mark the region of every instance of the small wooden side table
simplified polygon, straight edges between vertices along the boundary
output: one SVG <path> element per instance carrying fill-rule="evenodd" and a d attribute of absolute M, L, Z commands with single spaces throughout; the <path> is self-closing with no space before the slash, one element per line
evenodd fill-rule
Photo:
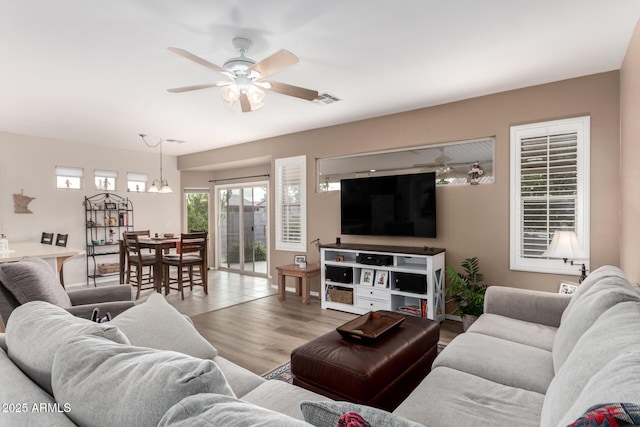
<path fill-rule="evenodd" d="M 286 295 L 285 282 L 286 276 L 295 277 L 296 279 L 296 295 L 302 295 L 302 303 L 307 305 L 310 304 L 310 286 L 309 279 L 320 274 L 320 266 L 316 264 L 309 265 L 309 263 L 306 268 L 301 268 L 294 264 L 290 264 L 288 265 L 276 267 L 278 274 L 278 297 L 280 301 L 286 300 Z"/>

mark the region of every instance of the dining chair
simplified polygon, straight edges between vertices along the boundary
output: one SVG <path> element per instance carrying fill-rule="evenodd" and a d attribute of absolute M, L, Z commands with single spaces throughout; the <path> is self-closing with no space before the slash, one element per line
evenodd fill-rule
<path fill-rule="evenodd" d="M 55 245 L 58 246 L 62 247 L 66 247 L 67 246 L 68 234 L 57 234 L 56 239 Z"/>
<path fill-rule="evenodd" d="M 165 290 L 165 294 L 169 293 L 171 289 L 179 291 L 183 300 L 184 298 L 184 287 L 186 282 L 192 291 L 194 285 L 202 286 L 205 294 L 208 294 L 207 248 L 207 232 L 200 233 L 182 233 L 180 240 L 179 253 L 167 255 L 163 255 L 163 277 Z M 177 268 L 177 275 L 171 278 L 171 271 L 172 267 Z M 177 284 L 177 287 L 171 287 L 172 284 Z M 197 266 L 197 272 L 194 270 Z"/>
<path fill-rule="evenodd" d="M 49 233 L 43 232 L 41 238 L 41 244 L 45 244 L 52 245 L 53 243 L 53 241 L 54 233 Z"/>
<path fill-rule="evenodd" d="M 126 279 L 125 283 L 130 284 L 135 283 L 137 288 L 136 299 L 138 299 L 142 290 L 150 289 L 154 288 L 154 277 L 153 279 L 155 260 L 155 254 L 151 253 L 143 254 L 140 248 L 139 235 L 134 232 L 124 232 L 123 236 L 127 257 L 127 266 Z M 132 271 L 135 267 L 135 275 L 132 277 Z M 145 267 L 149 269 L 145 274 Z"/>

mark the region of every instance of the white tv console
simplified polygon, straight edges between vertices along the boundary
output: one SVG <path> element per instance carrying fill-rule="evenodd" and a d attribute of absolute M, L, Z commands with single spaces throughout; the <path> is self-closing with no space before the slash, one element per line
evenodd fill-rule
<path fill-rule="evenodd" d="M 404 307 L 421 307 L 419 315 L 441 322 L 445 319 L 444 279 L 445 273 L 445 250 L 440 248 L 422 247 L 407 247 L 342 243 L 322 245 L 321 250 L 321 306 L 325 309 L 332 309 L 359 314 L 364 314 L 370 311 L 381 310 L 399 311 Z M 426 279 L 426 294 L 399 290 L 395 281 L 404 274 L 423 276 L 414 278 L 420 280 Z M 362 263 L 363 259 L 370 255 L 377 256 L 388 256 L 389 265 L 374 265 Z M 346 279 L 339 281 L 333 281 L 328 278 L 327 268 L 336 267 L 345 272 Z M 375 282 L 378 277 L 384 279 L 384 285 Z M 332 300 L 331 292 L 338 301 Z M 340 298 L 336 298 L 336 292 L 340 294 Z M 351 303 L 349 303 L 349 293 L 351 293 Z"/>

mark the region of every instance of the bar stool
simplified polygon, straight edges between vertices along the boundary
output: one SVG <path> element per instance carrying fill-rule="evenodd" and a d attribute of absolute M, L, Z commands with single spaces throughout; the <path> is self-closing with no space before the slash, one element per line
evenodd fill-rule
<path fill-rule="evenodd" d="M 167 294 L 173 289 L 180 292 L 183 300 L 184 298 L 184 285 L 186 281 L 192 291 L 194 285 L 203 287 L 205 294 L 208 294 L 207 250 L 207 232 L 200 233 L 187 233 L 181 234 L 180 246 L 178 254 L 163 255 L 163 273 L 165 292 Z M 177 276 L 173 278 L 170 275 L 172 266 L 177 268 Z M 171 284 L 177 284 L 177 287 L 171 287 Z M 194 267 L 197 267 L 197 272 L 194 271 Z"/>
<path fill-rule="evenodd" d="M 146 254 L 141 253 L 138 235 L 136 232 L 123 232 L 124 243 L 127 253 L 127 267 L 126 284 L 135 283 L 137 288 L 136 300 L 139 298 L 141 290 L 151 289 L 154 288 L 153 270 L 155 263 L 155 254 L 152 253 Z M 132 269 L 135 268 L 136 275 L 132 277 Z M 146 274 L 143 268 L 148 267 L 148 271 Z"/>

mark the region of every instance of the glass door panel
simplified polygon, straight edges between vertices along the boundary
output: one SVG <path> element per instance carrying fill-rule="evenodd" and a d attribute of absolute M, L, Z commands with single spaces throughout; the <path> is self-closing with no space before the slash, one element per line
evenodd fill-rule
<path fill-rule="evenodd" d="M 219 258 L 219 268 L 266 276 L 268 272 L 267 211 L 267 189 L 266 185 L 249 185 L 242 187 L 223 187 L 217 189 L 218 222 L 219 226 L 218 238 Z"/>

